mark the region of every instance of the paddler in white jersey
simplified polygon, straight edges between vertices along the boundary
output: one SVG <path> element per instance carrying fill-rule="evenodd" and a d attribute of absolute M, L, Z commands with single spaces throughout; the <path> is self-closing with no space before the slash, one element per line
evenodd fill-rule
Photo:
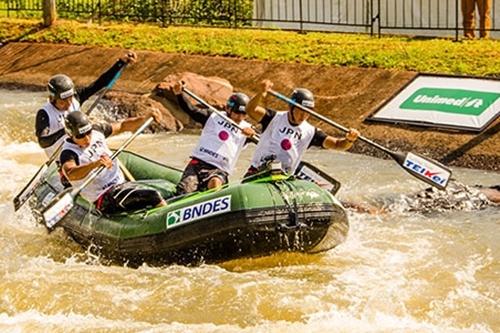
<path fill-rule="evenodd" d="M 215 113 L 208 110 L 195 107 L 190 103 L 187 97 L 182 91 L 182 82 L 177 82 L 172 89 L 178 100 L 179 106 L 196 121 L 204 126 L 197 146 L 192 153 L 191 158 L 183 173 L 181 180 L 177 186 L 177 194 L 181 194 L 218 188 L 228 182 L 228 177 L 232 172 L 240 153 L 247 142 L 247 138 L 255 135 L 255 131 L 251 128 L 251 124 L 245 121 L 247 116 L 246 107 L 249 97 L 242 93 L 234 93 L 228 98 L 225 109 L 226 115 L 243 129 L 241 130 L 236 127 Z"/>
<path fill-rule="evenodd" d="M 102 166 L 106 168 L 88 185 L 80 192 L 81 196 L 91 203 L 95 204 L 96 209 L 106 214 L 111 214 L 161 206 L 166 204 L 159 192 L 139 182 L 126 182 L 123 174 L 116 159 L 110 160 L 112 153 L 108 147 L 105 139 L 109 136 L 129 131 L 132 132 L 138 129 L 145 121 L 147 117 L 138 117 L 128 118 L 120 122 L 110 123 L 91 124 L 85 114 L 79 111 L 75 111 L 68 114 L 65 118 L 65 127 L 68 137 L 64 140 L 59 159 L 65 176 L 74 187 L 81 185 L 92 170 Z M 158 123 L 161 119 L 161 113 L 157 110 L 153 110 L 152 116 Z"/>
<path fill-rule="evenodd" d="M 97 92 L 108 85 L 122 67 L 126 64 L 135 62 L 137 58 L 135 52 L 127 52 L 127 54 L 121 58 L 107 71 L 100 76 L 97 80 L 87 87 L 76 89 L 72 80 L 67 76 L 63 74 L 57 74 L 50 78 L 47 88 L 49 93 L 49 101 L 39 109 L 36 116 L 35 133 L 40 147 L 44 149 L 48 158 L 52 155 L 62 142 L 65 137 L 64 122 L 64 117 L 70 112 L 80 110 L 80 105 Z"/>
<path fill-rule="evenodd" d="M 260 106 L 262 99 L 266 97 L 273 84 L 268 80 L 263 80 L 260 85 L 260 90 L 249 102 L 247 106 L 247 112 L 249 116 L 262 125 L 263 130 L 249 169 L 246 176 L 254 174 L 270 159 L 276 159 L 280 161 L 284 172 L 294 173 L 307 149 L 312 146 L 328 149 L 346 150 L 350 148 L 359 136 L 359 132 L 355 129 L 351 128 L 344 138 L 336 138 L 328 135 L 308 122 L 309 114 L 293 106 L 287 111 L 280 112 L 264 108 Z M 296 102 L 310 109 L 314 109 L 314 96 L 308 89 L 298 88 L 293 91 L 291 99 Z"/>

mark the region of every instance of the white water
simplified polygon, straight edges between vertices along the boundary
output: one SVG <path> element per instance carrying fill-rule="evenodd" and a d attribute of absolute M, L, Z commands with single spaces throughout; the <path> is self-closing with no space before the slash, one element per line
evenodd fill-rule
<path fill-rule="evenodd" d="M 478 211 L 456 211 L 425 214 L 406 212 L 404 208 L 380 216 L 349 212 L 351 228 L 347 241 L 335 249 L 321 255 L 279 254 L 263 258 L 238 260 L 217 265 L 152 267 L 144 265 L 138 269 L 108 265 L 77 245 L 60 231 L 48 235 L 43 228 L 36 224 L 26 207 L 14 214 L 11 200 L 45 160 L 43 153 L 34 141 L 33 127 L 36 108 L 44 102 L 43 94 L 0 91 L 0 176 L 2 180 L 0 190 L 0 331 L 53 332 L 136 332 L 140 331 L 157 332 L 500 332 L 500 264 L 499 207 L 492 207 Z M 405 173 L 396 163 L 358 155 L 311 150 L 306 159 L 340 180 L 343 185 L 339 195 L 342 200 L 362 203 L 385 202 L 389 204 L 426 187 L 422 183 Z M 195 135 L 158 134 L 142 136 L 132 144 L 131 149 L 182 169 L 197 140 Z M 466 184 L 499 184 L 499 174 L 475 170 L 455 169 L 455 178 Z M 238 164 L 237 177 L 243 173 L 249 162 L 254 147 L 249 147 Z M 117 147 L 126 136 L 111 139 L 111 146 Z"/>

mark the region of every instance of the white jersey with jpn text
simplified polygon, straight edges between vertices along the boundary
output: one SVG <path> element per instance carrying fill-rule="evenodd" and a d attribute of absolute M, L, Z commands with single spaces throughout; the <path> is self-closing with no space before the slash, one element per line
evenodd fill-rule
<path fill-rule="evenodd" d="M 64 141 L 62 151 L 70 150 L 78 156 L 79 161 L 79 165 L 87 164 L 97 160 L 104 154 L 111 156 L 112 154 L 106 143 L 104 134 L 93 129 L 92 134 L 91 142 L 88 147 L 82 148 L 67 139 Z M 124 176 L 118 165 L 116 158 L 111 169 L 105 169 L 98 175 L 94 181 L 84 188 L 80 194 L 89 202 L 93 202 L 111 186 L 125 182 Z M 85 181 L 86 177 L 83 179 L 69 181 L 73 187 L 78 187 Z"/>
<path fill-rule="evenodd" d="M 204 125 L 198 145 L 193 151 L 192 156 L 193 157 L 215 166 L 229 174 L 231 174 L 238 158 L 247 138 L 239 129 L 225 120 L 214 112 L 209 117 Z M 242 128 L 252 127 L 247 121 L 241 121 L 238 125 Z"/>
<path fill-rule="evenodd" d="M 80 109 L 80 103 L 74 98 L 72 98 L 72 102 L 69 110 L 61 112 L 50 102 L 48 102 L 41 108 L 46 112 L 48 116 L 49 124 L 48 133 L 43 132 L 43 136 L 49 136 L 55 133 L 64 128 L 64 118 L 69 112 L 76 111 Z M 57 141 L 52 145 L 48 147 L 44 148 L 44 150 L 47 156 L 50 157 L 63 141 L 68 136 L 64 135 Z"/>
<path fill-rule="evenodd" d="M 281 163 L 284 170 L 292 174 L 299 164 L 302 157 L 309 146 L 315 134 L 315 127 L 304 120 L 300 125 L 296 126 L 291 125 L 288 119 L 288 112 L 277 112 L 261 136 L 260 141 L 256 148 L 251 164 L 255 168 L 260 167 L 266 160 L 269 156 L 274 155 Z"/>

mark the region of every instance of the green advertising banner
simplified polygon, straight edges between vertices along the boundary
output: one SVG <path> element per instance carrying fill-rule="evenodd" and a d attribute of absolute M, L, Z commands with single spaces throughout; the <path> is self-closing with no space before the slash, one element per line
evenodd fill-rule
<path fill-rule="evenodd" d="M 380 108 L 370 119 L 379 121 L 405 123 L 423 126 L 458 128 L 467 130 L 480 131 L 497 118 L 500 113 L 500 80 L 468 78 L 464 77 L 449 77 L 425 75 L 419 75 L 394 97 Z"/>

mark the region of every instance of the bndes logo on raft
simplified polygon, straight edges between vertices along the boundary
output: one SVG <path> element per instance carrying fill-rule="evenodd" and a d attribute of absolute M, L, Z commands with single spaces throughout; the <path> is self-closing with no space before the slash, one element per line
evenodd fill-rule
<path fill-rule="evenodd" d="M 500 97 L 499 93 L 475 91 L 471 90 L 457 89 L 425 88 L 421 88 L 416 91 L 406 100 L 400 106 L 401 109 L 416 110 L 441 111 L 442 112 L 478 116 L 480 115 L 497 101 Z"/>
<path fill-rule="evenodd" d="M 202 202 L 197 204 L 182 208 L 178 210 L 168 213 L 166 223 L 167 228 L 171 228 L 190 222 L 211 216 L 217 215 L 231 210 L 231 195 L 226 196 Z"/>

